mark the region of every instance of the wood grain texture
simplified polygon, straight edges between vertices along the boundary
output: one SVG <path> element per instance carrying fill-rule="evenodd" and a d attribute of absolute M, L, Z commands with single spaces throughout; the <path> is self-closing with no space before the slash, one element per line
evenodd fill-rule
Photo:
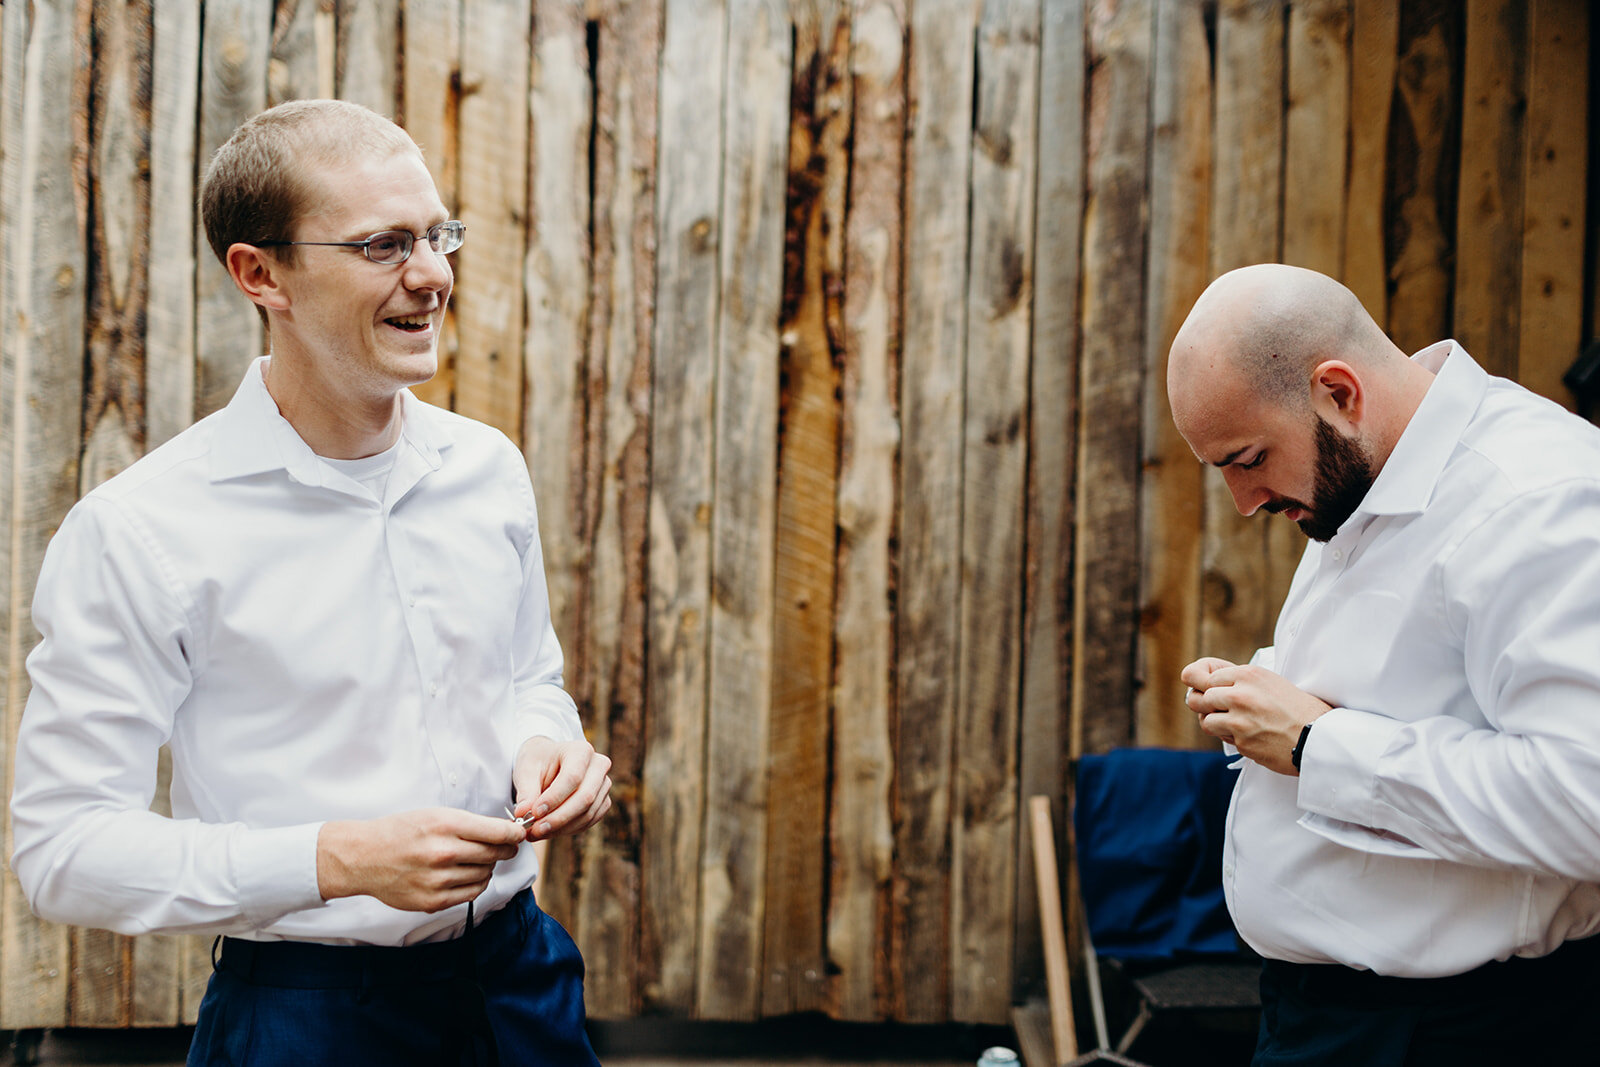
<path fill-rule="evenodd" d="M 1223 0 L 1218 9 L 1212 205 L 1211 273 L 1213 277 L 1242 265 L 1278 260 L 1280 245 L 1284 116 L 1279 106 L 1284 82 L 1284 10 L 1280 0 Z M 1282 594 L 1275 589 L 1267 516 L 1241 517 L 1218 471 L 1206 469 L 1200 654 L 1243 662 L 1268 639 Z"/>
<path fill-rule="evenodd" d="M 837 522 L 838 542 L 832 752 L 833 775 L 829 825 L 829 879 L 826 952 L 832 970 L 828 1009 L 834 1017 L 852 1020 L 884 1019 L 889 1014 L 889 890 L 894 849 L 890 796 L 894 770 L 892 741 L 894 642 L 892 547 L 898 435 L 897 387 L 903 325 L 900 316 L 903 155 L 905 132 L 905 7 L 899 0 L 856 0 L 852 9 L 850 70 L 853 123 L 849 204 L 846 212 Z"/>
<path fill-rule="evenodd" d="M 1520 335 L 1521 248 L 1527 143 L 1527 48 L 1529 25 L 1527 5 L 1511 0 L 1467 0 L 1463 78 L 1462 148 L 1456 236 L 1456 264 L 1453 309 L 1453 334 L 1488 372 L 1517 378 Z"/>
<path fill-rule="evenodd" d="M 1019 840 L 1016 745 L 1023 637 L 1025 526 L 1037 156 L 1040 5 L 1031 3 L 985 6 L 978 29 L 969 253 L 963 470 L 962 554 L 960 693 L 954 733 L 960 768 L 953 781 L 951 1017 L 961 1021 L 1005 1023 L 1010 1008 L 1015 928 L 1008 913 L 1019 891 L 1015 863 Z"/>
<path fill-rule="evenodd" d="M 969 186 L 977 6 L 972 0 L 942 0 L 911 5 L 907 78 L 909 118 L 905 148 L 904 331 L 901 383 L 901 444 L 898 539 L 895 811 L 897 815 L 891 956 L 895 963 L 895 1016 L 914 1022 L 947 1019 L 950 1008 L 950 845 L 952 751 L 957 685 L 949 665 L 959 662 L 961 452 L 966 341 Z"/>
<path fill-rule="evenodd" d="M 1210 277 L 1206 252 L 1211 220 L 1212 141 L 1211 108 L 1213 89 L 1202 0 L 1158 6 L 1153 57 L 1150 211 L 1145 340 L 1141 500 L 1141 601 L 1134 734 L 1140 744 L 1190 748 L 1211 743 L 1183 702 L 1182 668 L 1200 655 L 1199 637 L 1204 469 L 1174 426 L 1166 389 L 1166 366 L 1173 338 Z"/>
<path fill-rule="evenodd" d="M 1087 417 L 1080 420 L 1074 562 L 1073 755 L 1103 751 L 1132 741 L 1139 568 L 1139 459 L 1143 366 L 1131 354 L 1144 352 L 1144 210 L 1149 162 L 1151 55 L 1154 6 L 1146 0 L 1101 0 L 1090 6 L 1087 18 L 1089 70 L 1087 125 L 1088 161 L 1083 254 L 1082 359 L 1080 369 L 1080 402 Z"/>
<path fill-rule="evenodd" d="M 1453 101 L 1459 89 L 1460 54 L 1454 41 L 1459 35 L 1460 5 L 1436 0 L 1431 3 L 1407 6 L 1400 30 L 1397 90 L 1400 104 L 1393 111 L 1388 178 L 1389 260 L 1392 284 L 1387 325 L 1391 337 L 1404 352 L 1413 352 L 1451 334 L 1450 306 L 1453 274 L 1450 259 L 1455 231 L 1455 181 L 1460 123 Z"/>
<path fill-rule="evenodd" d="M 712 493 L 712 407 L 719 298 L 717 253 L 722 229 L 718 190 L 723 148 L 720 106 L 725 62 L 725 11 L 721 0 L 687 0 L 665 8 L 661 68 L 658 191 L 658 248 L 653 411 L 650 430 L 652 466 L 649 541 L 648 702 L 650 709 L 641 796 L 643 897 L 641 969 L 646 1006 L 685 1015 L 694 1011 L 699 937 L 700 867 L 706 799 L 705 755 Z"/>
<path fill-rule="evenodd" d="M 337 56 L 335 74 L 338 98 L 361 104 L 387 117 L 394 118 L 397 113 L 396 58 L 399 54 L 401 0 L 337 0 Z"/>
<path fill-rule="evenodd" d="M 640 982 L 641 828 L 639 790 L 643 766 L 646 705 L 645 678 L 646 548 L 650 471 L 650 388 L 655 307 L 649 289 L 655 274 L 655 132 L 663 7 L 661 0 L 615 1 L 600 11 L 592 60 L 596 84 L 592 296 L 590 303 L 588 378 L 591 452 L 599 458 L 591 526 L 593 544 L 586 643 L 591 721 L 612 760 L 613 806 L 600 834 L 586 835 L 582 879 L 577 889 L 578 926 L 589 969 L 587 998 L 590 1015 L 615 1017 L 637 1015 L 643 1002 Z"/>
<path fill-rule="evenodd" d="M 1519 382 L 1571 408 L 1576 400 L 1560 379 L 1577 357 L 1583 340 L 1585 173 L 1588 156 L 1588 79 L 1590 12 L 1585 5 L 1549 0 L 1536 0 L 1529 7 L 1528 101 L 1518 351 Z"/>
<path fill-rule="evenodd" d="M 1285 121 L 1282 261 L 1339 278 L 1345 261 L 1347 165 L 1351 147 L 1350 94 L 1337 89 L 1351 84 L 1351 0 L 1310 0 L 1291 5 L 1286 40 L 1288 94 Z"/>
<path fill-rule="evenodd" d="M 405 0 L 401 12 L 401 77 L 398 121 L 421 148 L 441 198 L 453 217 L 458 211 L 461 0 Z M 456 355 L 459 341 L 453 302 L 448 307 L 438 347 L 438 370 L 430 380 L 412 388 L 413 393 L 425 401 L 443 407 L 451 407 Z"/>
<path fill-rule="evenodd" d="M 196 5 L 160 0 L 153 7 L 150 154 L 150 231 L 163 236 L 146 250 L 149 280 L 145 313 L 145 438 L 148 449 L 159 445 L 192 422 L 195 401 L 195 294 L 196 256 L 210 256 L 209 248 L 195 237 L 196 149 L 201 18 Z"/>
<path fill-rule="evenodd" d="M 471 237 L 456 255 L 456 309 L 459 344 L 455 367 L 454 409 L 498 428 L 514 441 L 521 441 L 524 394 L 524 258 L 526 254 L 529 139 L 530 18 L 527 5 L 513 0 L 462 0 L 459 215 Z"/>
<path fill-rule="evenodd" d="M 778 318 L 782 297 L 788 108 L 792 39 L 784 4 L 776 0 L 752 1 L 729 7 L 725 84 L 741 88 L 724 94 L 719 311 L 714 423 L 716 470 L 711 519 L 712 554 L 705 837 L 700 861 L 702 898 L 696 1011 L 704 1018 L 745 1019 L 759 1015 L 767 851 L 768 758 L 774 675 L 773 616 L 778 405 Z"/>
<path fill-rule="evenodd" d="M 92 28 L 96 59 L 92 72 L 94 98 L 102 103 L 88 119 L 88 184 L 95 192 L 88 221 L 87 362 L 83 401 L 84 437 L 78 488 L 81 494 L 125 468 L 143 452 L 144 374 L 144 316 L 147 299 L 150 210 L 149 170 L 152 37 L 152 13 L 148 2 L 101 2 L 92 5 Z M 72 975 L 69 1019 L 77 1026 L 126 1026 L 132 1023 L 134 981 L 132 940 L 108 931 L 74 929 L 71 934 Z"/>
<path fill-rule="evenodd" d="M 1016 783 L 1020 796 L 1063 796 L 1067 779 L 1072 652 L 1072 545 L 1077 433 L 1078 324 L 1085 167 L 1083 100 L 1087 75 L 1082 4 L 1043 4 L 1039 32 L 1037 204 L 1034 229 L 1032 327 L 1028 418 L 1023 640 L 1018 734 L 1029 740 L 1019 748 Z M 1015 903 L 1013 988 L 1017 993 L 1034 988 L 1044 979 L 1044 957 L 1039 938 L 1039 899 L 1021 876 Z M 1024 836 L 1018 835 L 1017 870 L 1026 872 L 1031 851 Z"/>
<path fill-rule="evenodd" d="M 9 758 L 29 690 L 23 659 L 39 639 L 29 609 L 47 541 L 77 497 L 85 348 L 88 67 L 74 60 L 88 48 L 90 6 L 64 1 L 8 5 L 0 13 L 0 140 L 7 148 L 0 162 L 0 213 L 6 228 L 0 290 L 0 497 L 8 522 L 0 567 L 4 596 L 0 625 L 0 669 L 4 670 L 5 751 Z M 69 1015 L 69 931 L 35 919 L 8 865 L 0 880 L 0 1030 L 60 1025 Z M 4 759 L 4 798 L 12 793 L 12 760 Z M 5 855 L 12 852 L 10 819 L 4 820 Z"/>
<path fill-rule="evenodd" d="M 214 153 L 243 121 L 267 107 L 267 75 L 272 25 L 270 8 L 247 0 L 221 0 L 205 4 L 202 28 L 198 138 L 199 163 L 202 173 Z M 265 352 L 265 336 L 255 307 L 240 294 L 216 256 L 201 253 L 196 276 L 196 335 L 195 418 L 203 417 L 227 404 L 252 361 Z M 196 248 L 208 249 L 203 229 L 197 230 Z"/>
<path fill-rule="evenodd" d="M 1385 324 L 1388 317 L 1388 274 L 1385 241 L 1384 215 L 1390 117 L 1395 104 L 1400 16 L 1399 5 L 1392 0 L 1350 0 L 1349 172 L 1345 217 L 1344 260 L 1339 277 L 1356 294 L 1376 323 Z"/>
<path fill-rule="evenodd" d="M 830 739 L 840 414 L 838 405 L 845 194 L 848 176 L 850 22 L 842 5 L 834 0 L 811 0 L 789 6 L 795 24 L 790 92 L 783 294 L 779 322 L 780 401 L 775 542 L 773 672 L 768 770 L 767 841 L 761 1011 L 766 1016 L 819 1010 L 825 1000 L 824 912 L 826 896 L 827 812 Z"/>
<path fill-rule="evenodd" d="M 331 98 L 336 95 L 337 37 L 334 0 L 279 0 L 275 3 L 271 34 L 271 50 L 267 68 L 267 104 L 272 105 L 303 98 Z"/>

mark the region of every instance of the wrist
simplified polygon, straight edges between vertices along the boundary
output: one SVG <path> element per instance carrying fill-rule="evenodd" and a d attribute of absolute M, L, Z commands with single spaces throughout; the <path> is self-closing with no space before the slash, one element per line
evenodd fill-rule
<path fill-rule="evenodd" d="M 347 821 L 331 821 L 323 824 L 318 834 L 316 852 L 316 875 L 318 891 L 324 901 L 355 895 L 357 891 L 353 885 L 352 867 L 347 858 L 347 849 L 355 823 Z"/>

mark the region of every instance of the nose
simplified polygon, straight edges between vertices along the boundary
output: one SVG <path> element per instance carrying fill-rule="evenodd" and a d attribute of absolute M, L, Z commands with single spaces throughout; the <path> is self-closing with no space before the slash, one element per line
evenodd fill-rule
<path fill-rule="evenodd" d="M 1250 517 L 1265 503 L 1271 499 L 1271 494 L 1262 487 L 1253 484 L 1248 472 L 1236 469 L 1230 466 L 1222 471 L 1225 482 L 1233 498 L 1237 511 L 1244 517 Z"/>
<path fill-rule="evenodd" d="M 425 241 L 417 241 L 410 256 L 402 266 L 405 284 L 408 289 L 422 291 L 448 291 L 453 281 L 453 271 L 447 254 L 435 252 Z"/>

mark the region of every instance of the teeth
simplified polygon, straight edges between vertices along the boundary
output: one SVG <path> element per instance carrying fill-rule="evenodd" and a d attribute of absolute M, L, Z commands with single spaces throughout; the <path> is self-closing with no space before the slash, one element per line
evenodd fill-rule
<path fill-rule="evenodd" d="M 388 321 L 399 325 L 412 326 L 423 326 L 429 324 L 431 316 L 424 314 L 419 315 L 391 317 Z"/>

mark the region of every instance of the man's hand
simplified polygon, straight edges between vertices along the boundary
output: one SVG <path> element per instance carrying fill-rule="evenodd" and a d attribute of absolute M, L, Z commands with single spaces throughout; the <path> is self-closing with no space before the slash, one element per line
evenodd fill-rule
<path fill-rule="evenodd" d="M 526 831 L 526 839 L 531 841 L 579 833 L 596 823 L 610 808 L 610 759 L 599 753 L 584 739 L 560 743 L 544 737 L 533 737 L 524 742 L 519 750 L 513 772 L 516 801 L 513 811 L 517 817 L 534 816 Z"/>
<path fill-rule="evenodd" d="M 317 841 L 317 879 L 324 900 L 367 894 L 392 907 L 408 911 L 436 912 L 474 899 L 488 886 L 495 863 L 516 857 L 524 833 L 509 821 L 451 808 L 429 808 L 369 820 L 325 822 Z"/>
<path fill-rule="evenodd" d="M 1268 769 L 1288 776 L 1299 776 L 1290 758 L 1304 726 L 1330 710 L 1330 705 L 1289 683 L 1285 678 L 1261 667 L 1237 664 L 1208 656 L 1192 663 L 1181 671 L 1181 679 L 1189 688 L 1186 705 L 1200 716 L 1201 730 L 1235 746 L 1241 754 Z"/>

